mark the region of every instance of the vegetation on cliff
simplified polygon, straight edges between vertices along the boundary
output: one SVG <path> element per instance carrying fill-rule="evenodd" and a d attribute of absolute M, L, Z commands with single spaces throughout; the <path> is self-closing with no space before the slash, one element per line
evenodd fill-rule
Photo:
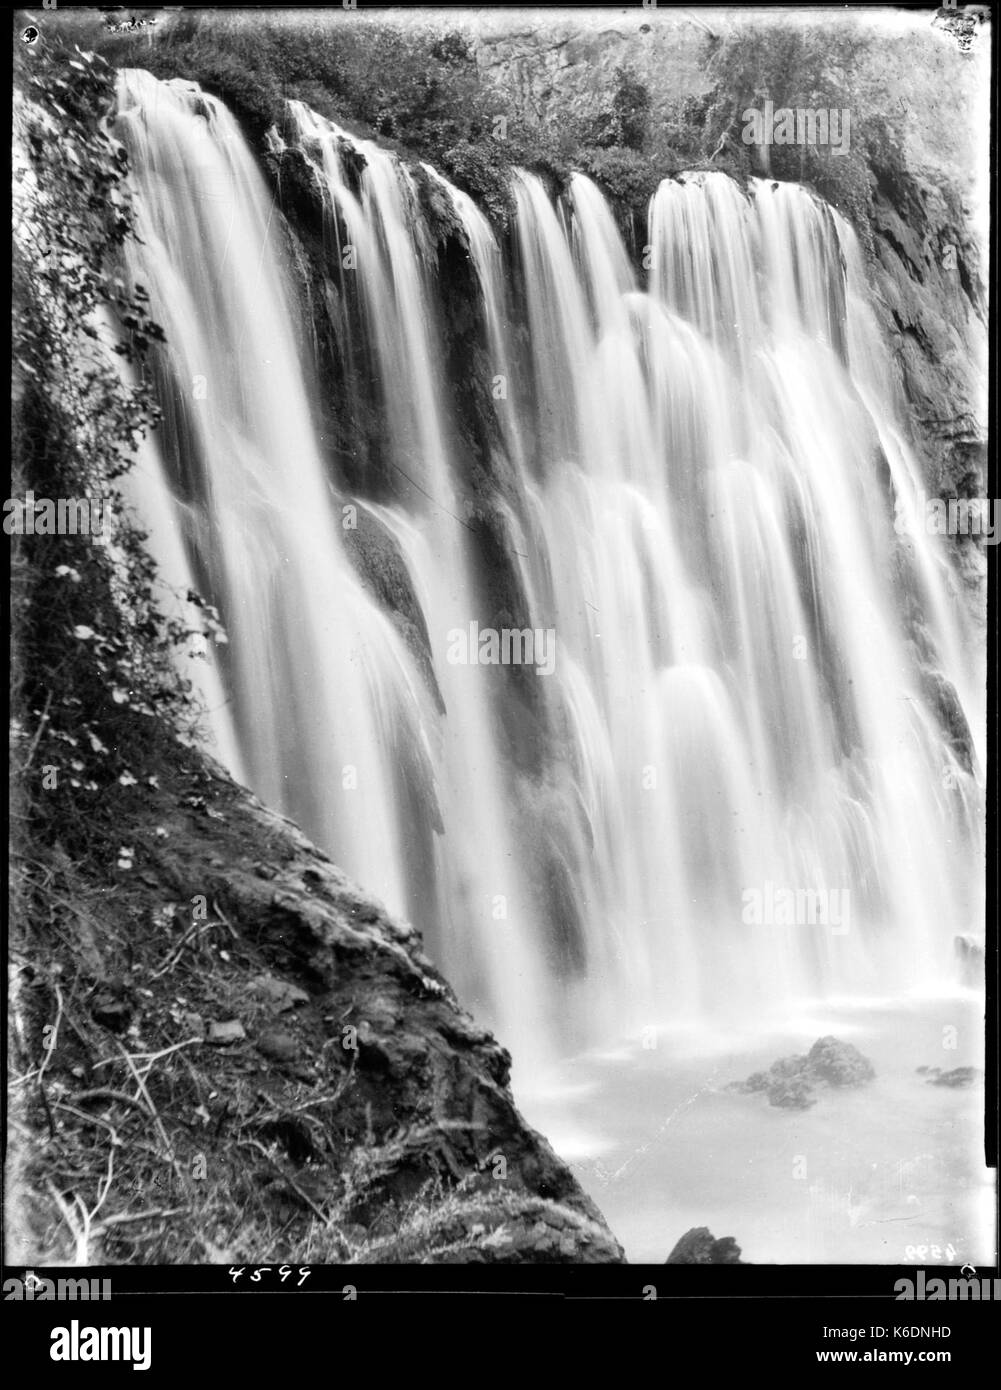
<path fill-rule="evenodd" d="M 377 139 L 407 157 L 429 161 L 503 223 L 509 210 L 508 172 L 517 165 L 546 174 L 560 187 L 575 168 L 593 177 L 627 217 L 645 221 L 646 203 L 660 181 L 687 169 L 716 168 L 740 178 L 764 173 L 810 185 L 853 221 L 868 249 L 876 167 L 900 171 L 902 112 L 884 109 L 861 75 L 875 38 L 847 19 L 814 26 L 765 22 L 760 15 L 736 22 L 725 34 L 706 38 L 707 93 L 689 98 L 670 122 L 655 120 L 649 88 L 626 61 L 615 67 L 611 82 L 590 110 L 568 109 L 557 119 L 515 100 L 479 64 L 469 33 L 457 26 L 383 22 L 348 12 L 331 17 L 301 13 L 272 18 L 206 10 L 171 18 L 156 30 L 127 35 L 107 34 L 95 18 L 76 20 L 82 34 L 115 64 L 146 67 L 159 76 L 195 80 L 230 105 L 256 144 L 270 126 L 283 127 L 285 101 L 296 98 L 360 135 Z M 766 156 L 742 140 L 743 112 L 770 99 L 779 106 L 852 111 L 851 141 L 841 155 L 816 145 L 774 145 Z"/>
<path fill-rule="evenodd" d="M 102 59 L 74 48 L 56 49 L 44 58 L 21 63 L 16 107 L 13 287 L 14 498 L 89 499 L 87 532 L 48 534 L 23 511 L 13 546 L 15 712 L 13 766 L 21 826 L 82 861 L 104 854 L 128 808 L 130 791 L 150 776 L 168 730 L 187 729 L 198 712 L 173 660 L 174 650 L 202 631 L 198 605 L 191 605 L 193 626 L 163 615 L 156 604 L 154 567 L 118 487 L 138 444 L 159 414 L 142 366 L 147 347 L 163 335 L 147 314 L 145 290 L 121 278 L 118 252 L 134 229 L 125 184 L 125 153 L 100 126 L 112 96 L 112 71 Z"/>

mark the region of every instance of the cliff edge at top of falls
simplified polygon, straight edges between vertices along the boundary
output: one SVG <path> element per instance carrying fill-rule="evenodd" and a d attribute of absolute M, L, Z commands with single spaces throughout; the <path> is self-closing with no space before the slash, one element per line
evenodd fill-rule
<path fill-rule="evenodd" d="M 14 911 L 13 1076 L 26 1079 L 16 1096 L 8 1256 L 19 1263 L 303 1261 L 317 1263 L 476 1262 L 622 1262 L 621 1248 L 566 1166 L 520 1116 L 509 1093 L 509 1055 L 460 1008 L 448 984 L 422 953 L 418 935 L 361 894 L 292 824 L 268 809 L 202 755 L 178 745 L 178 757 L 134 797 L 123 848 L 103 883 L 83 876 L 56 847 L 43 880 L 22 875 Z M 92 1208 L 110 1163 L 113 1178 L 83 1246 L 72 1241 L 74 1193 Z M 45 1026 L 55 1024 L 55 1045 L 47 1052 Z"/>
<path fill-rule="evenodd" d="M 293 158 L 273 159 L 266 133 L 284 125 L 289 96 L 415 162 L 426 161 L 473 197 L 501 225 L 510 214 L 509 175 L 514 166 L 542 171 L 555 190 L 576 170 L 596 181 L 639 249 L 650 197 L 662 180 L 693 170 L 797 181 L 813 189 L 851 222 L 864 249 L 874 310 L 893 358 L 898 417 L 920 462 L 927 494 L 944 499 L 986 496 L 990 22 L 986 6 L 920 11 L 781 12 L 734 7 L 688 9 L 651 6 L 561 11 L 513 8 L 451 11 L 444 39 L 423 10 L 342 15 L 326 35 L 306 13 L 285 19 L 281 32 L 210 11 L 164 15 L 153 44 L 145 37 L 91 36 L 115 65 L 146 67 L 157 76 L 197 81 L 228 104 L 258 151 L 294 230 L 308 241 L 317 212 Z M 851 117 L 843 144 L 748 144 L 743 112 L 768 101 L 776 108 L 841 111 Z M 952 552 L 978 622 L 983 622 L 986 562 L 980 537 L 958 536 Z M 335 422 L 324 420 L 348 476 L 356 458 L 370 466 L 378 421 L 344 441 Z"/>
<path fill-rule="evenodd" d="M 852 149 L 864 152 L 869 189 L 860 201 L 856 192 L 840 206 L 867 244 L 875 310 L 894 357 L 896 379 L 907 408 L 909 439 L 920 457 L 929 494 L 945 498 L 986 495 L 988 171 L 990 41 L 985 7 L 969 6 L 961 23 L 949 10 L 814 16 L 720 9 L 613 9 L 542 14 L 529 9 L 469 15 L 477 63 L 518 112 L 545 126 L 585 120 L 610 106 L 620 72 L 627 71 L 644 86 L 650 101 L 648 125 L 682 150 L 709 110 L 734 97 L 730 131 L 738 146 L 743 97 L 772 98 L 775 107 L 823 104 L 805 94 L 827 88 L 850 113 Z M 986 562 L 982 547 L 961 536 L 955 550 L 956 565 L 975 595 L 974 612 L 981 611 Z M 826 72 L 822 60 L 805 61 L 793 38 L 808 35 L 806 51 L 822 56 L 824 33 L 847 40 L 847 49 Z M 726 53 L 729 74 L 753 75 L 743 91 L 719 89 L 719 59 Z M 820 184 L 822 195 L 839 206 L 834 189 Z M 843 173 L 849 162 L 834 160 L 831 171 Z"/>

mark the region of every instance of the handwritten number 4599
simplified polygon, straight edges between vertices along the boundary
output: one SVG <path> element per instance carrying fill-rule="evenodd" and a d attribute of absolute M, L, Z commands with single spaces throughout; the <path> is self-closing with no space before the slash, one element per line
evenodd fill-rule
<path fill-rule="evenodd" d="M 271 1267 L 260 1267 L 254 1269 L 249 1278 L 249 1282 L 258 1283 L 262 1281 L 262 1276 L 273 1272 Z M 275 1271 L 283 1284 L 296 1271 L 288 1265 L 283 1265 Z M 235 1285 L 246 1272 L 246 1267 L 236 1268 L 232 1267 L 227 1271 Z M 298 1271 L 299 1277 L 296 1287 L 301 1287 L 312 1271 L 308 1268 L 300 1267 Z"/>

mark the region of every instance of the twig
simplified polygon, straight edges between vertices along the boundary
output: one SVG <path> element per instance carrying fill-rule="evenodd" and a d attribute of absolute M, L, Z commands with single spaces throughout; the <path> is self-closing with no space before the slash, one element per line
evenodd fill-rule
<path fill-rule="evenodd" d="M 198 1074 L 193 1066 L 187 1056 L 182 1054 L 180 1059 L 186 1066 L 200 1106 L 204 1105 L 201 1080 Z"/>
<path fill-rule="evenodd" d="M 181 1049 L 194 1045 L 200 1045 L 204 1042 L 204 1038 L 200 1036 L 195 1036 L 170 1046 L 154 1053 L 142 1054 L 133 1054 L 134 1057 L 144 1057 L 144 1064 L 141 1070 L 144 1074 L 148 1073 L 156 1061 Z"/>
<path fill-rule="evenodd" d="M 330 1103 L 335 1103 L 340 1097 L 341 1093 L 340 1090 L 330 1095 L 318 1097 L 289 1108 L 287 1113 L 295 1113 L 319 1105 Z M 257 1093 L 271 1102 L 272 1098 L 267 1097 L 264 1092 Z M 482 1128 L 487 1127 L 483 1124 Z"/>
<path fill-rule="evenodd" d="M 238 934 L 228 919 L 218 906 L 217 900 L 213 897 L 212 904 L 213 909 L 220 920 L 228 929 L 234 941 L 238 940 Z"/>
<path fill-rule="evenodd" d="M 182 1188 L 187 1189 L 185 1178 L 176 1159 L 170 1140 L 158 1111 L 150 1096 L 145 1081 L 136 1067 L 132 1058 L 120 1043 L 122 1054 L 128 1065 L 147 1105 L 163 1145 L 166 1159 L 171 1165 L 181 1184 Z"/>
<path fill-rule="evenodd" d="M 105 1097 L 142 1110 L 144 1106 L 140 1100 L 124 1092 L 111 1088 L 101 1087 L 77 1093 L 70 1098 L 77 1102 Z M 95 1118 L 91 1116 L 87 1118 Z"/>
<path fill-rule="evenodd" d="M 40 1069 L 37 1068 L 9 1082 L 8 1089 L 12 1090 L 40 1075 Z"/>
<path fill-rule="evenodd" d="M 218 924 L 214 922 L 198 923 L 191 927 L 170 954 L 162 967 L 151 975 L 151 979 L 156 980 L 169 971 L 176 964 L 189 941 Z"/>
<path fill-rule="evenodd" d="M 169 1217 L 182 1214 L 188 1211 L 188 1207 L 169 1209 L 152 1209 L 137 1213 L 117 1213 L 105 1218 L 98 1229 L 98 1233 L 110 1226 L 119 1224 L 148 1219 Z"/>
<path fill-rule="evenodd" d="M 110 1189 L 114 1173 L 114 1145 L 109 1149 L 107 1174 L 103 1184 L 103 1189 L 99 1184 L 97 1202 L 90 1214 L 91 1222 L 97 1214 L 106 1199 Z"/>
<path fill-rule="evenodd" d="M 196 1036 L 156 1052 L 128 1054 L 122 1049 L 123 1054 L 129 1061 L 141 1060 L 145 1062 L 144 1070 L 148 1071 L 153 1062 L 182 1048 L 201 1043 L 205 1040 Z M 117 1057 L 103 1059 L 93 1064 L 93 1069 L 115 1064 L 121 1059 Z"/>
<path fill-rule="evenodd" d="M 38 1071 L 37 1084 L 41 1087 L 45 1070 L 58 1042 L 59 1030 L 63 1013 L 63 1000 L 61 991 L 57 980 L 52 980 L 57 1000 L 57 1012 L 51 1044 L 47 1047 L 40 1067 Z"/>
<path fill-rule="evenodd" d="M 38 727 L 28 751 L 26 760 L 21 770 L 22 775 L 26 774 L 30 767 L 46 724 L 48 720 L 48 715 L 54 692 L 50 689 L 47 693 L 45 704 L 40 718 Z"/>
<path fill-rule="evenodd" d="M 120 1049 L 152 1114 L 157 1130 L 164 1145 L 166 1157 L 172 1168 L 185 1195 L 193 1201 L 194 1195 L 188 1182 L 188 1178 L 176 1156 L 159 1113 L 150 1096 L 144 1079 L 136 1067 L 133 1059 L 120 1043 Z M 168 1052 L 176 1050 L 178 1044 L 158 1055 L 164 1055 Z M 158 1054 L 153 1054 L 154 1061 Z"/>
<path fill-rule="evenodd" d="M 63 1101 L 55 1101 L 56 1108 L 64 1109 L 89 1123 L 99 1124 L 106 1128 L 112 1136 L 112 1146 L 121 1146 L 123 1142 L 118 1135 L 117 1131 L 111 1123 L 101 1116 L 90 1115 L 83 1111 L 77 1109 L 72 1105 Z"/>
<path fill-rule="evenodd" d="M 90 1236 L 89 1218 L 86 1208 L 75 1193 L 74 1201 L 83 1214 L 83 1223 L 82 1227 L 77 1223 L 74 1213 L 51 1181 L 47 1179 L 46 1184 L 73 1238 L 75 1246 L 75 1263 L 80 1265 L 89 1263 L 88 1254 L 88 1244 Z"/>
<path fill-rule="evenodd" d="M 93 1220 L 105 1202 L 110 1191 L 114 1176 L 115 1147 L 122 1143 L 114 1129 L 108 1122 L 101 1121 L 110 1131 L 112 1139 L 108 1154 L 107 1174 L 98 1187 L 97 1199 L 94 1208 L 88 1212 L 86 1206 L 78 1195 L 74 1192 L 74 1199 L 83 1217 L 82 1228 L 76 1226 L 69 1209 L 50 1180 L 48 1185 L 67 1224 L 74 1236 L 77 1246 L 78 1263 L 83 1262 L 80 1258 L 82 1245 L 82 1253 L 85 1258 L 91 1236 L 98 1233 L 93 1227 Z M 57 1106 L 69 1110 L 85 1119 L 90 1118 L 71 1106 L 56 1101 Z"/>

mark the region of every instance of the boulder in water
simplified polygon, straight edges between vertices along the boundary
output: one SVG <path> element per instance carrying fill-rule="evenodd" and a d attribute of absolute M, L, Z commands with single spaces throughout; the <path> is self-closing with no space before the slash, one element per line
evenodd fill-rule
<path fill-rule="evenodd" d="M 733 1089 L 750 1093 L 766 1091 L 769 1085 L 769 1074 L 765 1072 L 755 1072 L 748 1077 L 746 1081 L 734 1083 Z"/>
<path fill-rule="evenodd" d="M 714 1238 L 708 1227 L 691 1228 L 680 1238 L 666 1260 L 664 1264 L 741 1264 L 741 1250 L 733 1237 Z"/>
<path fill-rule="evenodd" d="M 806 1055 L 793 1055 L 777 1060 L 767 1072 L 754 1072 L 745 1081 L 734 1083 L 731 1089 L 744 1093 L 766 1093 L 770 1104 L 784 1109 L 806 1109 L 816 1103 L 815 1087 L 819 1086 L 838 1087 L 857 1087 L 873 1079 L 876 1072 L 871 1062 L 850 1043 L 844 1043 L 831 1035 L 818 1040 Z"/>
<path fill-rule="evenodd" d="M 804 1077 L 808 1069 L 808 1058 L 804 1055 L 794 1055 L 777 1060 L 772 1066 L 768 1074 L 769 1084 Z"/>
<path fill-rule="evenodd" d="M 926 1078 L 926 1084 L 955 1088 L 967 1087 L 973 1084 L 979 1074 L 978 1070 L 971 1066 L 962 1066 L 943 1072 L 936 1068 L 932 1070 L 932 1074 Z"/>
<path fill-rule="evenodd" d="M 875 1069 L 859 1050 L 849 1043 L 842 1042 L 831 1035 L 818 1040 L 811 1049 L 806 1059 L 808 1069 L 813 1077 L 834 1086 L 859 1086 L 873 1079 L 875 1075 Z"/>
<path fill-rule="evenodd" d="M 770 1104 L 779 1108 L 794 1109 L 807 1109 L 816 1103 L 816 1095 L 806 1079 L 802 1077 L 789 1077 L 775 1080 L 767 1087 L 767 1095 Z"/>

